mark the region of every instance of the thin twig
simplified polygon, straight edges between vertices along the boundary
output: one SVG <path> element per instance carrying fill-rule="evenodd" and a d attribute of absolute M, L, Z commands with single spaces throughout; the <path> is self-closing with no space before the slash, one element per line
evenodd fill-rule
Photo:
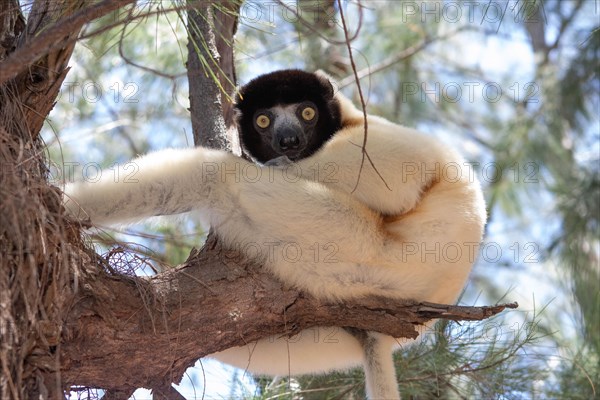
<path fill-rule="evenodd" d="M 134 67 L 161 77 L 173 80 L 186 75 L 185 73 L 175 74 L 169 74 L 161 71 L 157 69 L 146 66 L 135 62 L 126 55 L 123 48 L 123 43 L 125 36 L 127 26 L 133 21 L 133 16 L 130 10 L 130 16 L 124 21 L 122 29 L 120 33 L 120 38 L 118 42 L 118 51 L 120 56 L 125 62 L 125 63 Z M 145 15 L 146 17 L 149 15 Z"/>
<path fill-rule="evenodd" d="M 360 181 L 360 177 L 364 166 L 365 159 L 367 159 L 374 170 L 383 182 L 388 190 L 391 190 L 387 183 L 374 164 L 366 150 L 366 146 L 368 134 L 368 123 L 366 110 L 366 106 L 357 72 L 356 65 L 354 61 L 353 53 L 351 48 L 344 14 L 342 8 L 341 0 L 338 0 L 339 11 L 344 33 L 346 39 L 346 43 L 353 72 L 360 99 L 363 115 L 364 134 L 362 148 L 362 158 L 356 183 L 351 193 L 353 193 L 357 188 Z"/>
<path fill-rule="evenodd" d="M 448 39 L 457 34 L 473 28 L 467 26 L 463 26 L 449 33 L 431 38 L 425 38 L 415 45 L 408 48 L 378 63 L 358 71 L 357 75 L 358 75 L 360 79 L 374 74 L 390 67 L 414 55 L 434 42 Z M 338 87 L 343 88 L 351 84 L 355 81 L 355 76 L 348 76 L 338 82 Z"/>

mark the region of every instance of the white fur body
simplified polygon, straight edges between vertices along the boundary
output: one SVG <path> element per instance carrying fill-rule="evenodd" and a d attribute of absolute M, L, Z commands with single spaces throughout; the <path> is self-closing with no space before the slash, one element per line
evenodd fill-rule
<path fill-rule="evenodd" d="M 204 212 L 213 228 L 226 245 L 248 250 L 260 262 L 282 281 L 302 289 L 319 298 L 343 301 L 369 295 L 453 304 L 465 284 L 481 239 L 486 217 L 484 200 L 478 183 L 471 169 L 457 153 L 433 138 L 377 117 L 368 117 L 367 153 L 377 170 L 366 159 L 361 168 L 364 133 L 362 115 L 348 100 L 338 95 L 342 108 L 343 128 L 313 156 L 284 167 L 254 165 L 227 152 L 198 148 L 159 151 L 134 160 L 137 170 L 128 180 L 115 182 L 111 173 L 99 181 L 68 185 L 66 206 L 72 214 L 99 224 L 131 222 L 151 216 L 173 214 L 194 210 Z M 396 339 L 372 333 L 377 342 L 366 352 L 364 343 L 343 329 L 324 328 L 303 332 L 297 341 L 273 338 L 214 354 L 215 358 L 253 372 L 275 375 L 314 373 L 365 365 L 368 392 L 371 398 L 399 398 L 391 356 Z M 369 358 L 377 353 L 381 363 L 375 368 L 368 368 Z"/>

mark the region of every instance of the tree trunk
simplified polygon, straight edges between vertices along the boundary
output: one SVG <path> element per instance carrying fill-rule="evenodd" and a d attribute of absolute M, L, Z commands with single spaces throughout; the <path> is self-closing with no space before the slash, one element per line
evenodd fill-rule
<path fill-rule="evenodd" d="M 0 205 L 0 362 L 2 371 L 0 377 L 0 397 L 4 399 L 63 398 L 60 377 L 60 336 L 75 286 L 76 260 L 81 251 L 73 250 L 73 246 L 82 248 L 78 235 L 66 230 L 60 209 L 60 197 L 58 191 L 48 186 L 39 132 L 46 117 L 52 108 L 62 82 L 68 70 L 67 65 L 80 29 L 84 21 L 76 18 L 84 3 L 80 0 L 50 0 L 33 2 L 26 25 L 16 0 L 0 1 L 0 29 L 2 63 L 0 67 L 3 77 L 0 94 Z M 57 37 L 50 50 L 43 42 Z"/>

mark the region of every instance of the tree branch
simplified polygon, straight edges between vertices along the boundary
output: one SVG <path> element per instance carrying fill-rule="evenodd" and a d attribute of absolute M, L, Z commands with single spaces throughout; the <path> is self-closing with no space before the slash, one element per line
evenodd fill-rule
<path fill-rule="evenodd" d="M 418 43 L 375 64 L 362 69 L 356 73 L 359 79 L 369 76 L 386 69 L 400 62 L 413 56 L 424 49 L 431 44 L 436 42 L 446 40 L 458 34 L 471 28 L 468 26 L 463 26 L 445 34 L 434 37 L 426 37 Z M 352 74 L 338 82 L 337 87 L 343 88 L 355 82 L 355 76 Z"/>
<path fill-rule="evenodd" d="M 22 46 L 3 61 L 0 65 L 0 85 L 15 77 L 27 66 L 35 62 L 45 55 L 64 47 L 72 46 L 77 37 L 78 32 L 84 24 L 136 1 L 134 0 L 106 0 L 102 2 L 80 10 L 67 17 L 58 19 L 40 35 L 39 25 L 28 22 L 28 31 L 34 39 L 27 42 L 27 46 Z M 64 6 L 64 2 L 59 6 L 53 8 L 62 12 L 70 9 Z M 35 5 L 42 3 L 36 2 Z"/>
<path fill-rule="evenodd" d="M 219 149 L 228 149 L 228 142 L 225 134 L 226 130 L 222 106 L 222 91 L 219 84 L 221 75 L 220 66 L 220 56 L 217 49 L 214 28 L 214 6 L 212 1 L 188 0 L 188 59 L 187 63 L 191 117 L 194 140 L 195 145 L 200 146 Z"/>
<path fill-rule="evenodd" d="M 235 346 L 241 346 L 272 335 L 291 336 L 303 330 L 319 326 L 344 326 L 367 330 L 375 330 L 398 337 L 416 338 L 419 324 L 438 318 L 457 320 L 481 320 L 496 314 L 507 308 L 516 308 L 516 303 L 487 307 L 468 307 L 420 303 L 371 297 L 347 303 L 323 302 L 293 288 L 285 287 L 264 269 L 243 259 L 241 254 L 221 247 L 216 238 L 210 238 L 202 250 L 194 253 L 184 265 L 149 279 L 98 274 L 74 303 L 67 320 L 60 349 L 62 377 L 65 383 L 122 390 L 134 387 L 155 387 L 158 383 L 178 383 L 186 370 L 203 356 Z"/>

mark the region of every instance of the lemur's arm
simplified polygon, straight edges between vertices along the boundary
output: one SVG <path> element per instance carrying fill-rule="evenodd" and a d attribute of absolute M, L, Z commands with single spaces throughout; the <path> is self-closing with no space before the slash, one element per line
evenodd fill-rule
<path fill-rule="evenodd" d="M 175 214 L 193 210 L 204 211 L 210 223 L 225 242 L 231 244 L 254 241 L 260 244 L 283 240 L 304 245 L 335 243 L 343 259 L 358 262 L 379 252 L 381 243 L 378 234 L 378 215 L 351 196 L 310 180 L 295 177 L 276 167 L 261 167 L 223 151 L 200 148 L 178 150 L 165 150 L 149 154 L 122 166 L 118 176 L 129 176 L 125 179 L 115 179 L 113 171 L 104 171 L 97 182 L 79 182 L 67 185 L 65 192 L 65 205 L 71 215 L 83 220 L 90 219 L 93 224 L 110 224 L 129 223 L 153 216 Z M 362 246 L 352 245 L 358 239 Z M 130 172 L 135 165 L 135 173 Z"/>
<path fill-rule="evenodd" d="M 195 209 L 207 208 L 214 205 L 222 208 L 231 196 L 225 195 L 224 190 L 235 191 L 235 187 L 228 185 L 226 180 L 221 179 L 221 172 L 225 165 L 230 168 L 251 163 L 225 152 L 201 148 L 169 149 L 145 155 L 120 166 L 117 174 L 112 170 L 103 170 L 99 179 L 70 183 L 65 186 L 65 206 L 72 215 L 82 220 L 89 219 L 96 224 L 130 223 L 152 216 L 177 214 Z"/>

